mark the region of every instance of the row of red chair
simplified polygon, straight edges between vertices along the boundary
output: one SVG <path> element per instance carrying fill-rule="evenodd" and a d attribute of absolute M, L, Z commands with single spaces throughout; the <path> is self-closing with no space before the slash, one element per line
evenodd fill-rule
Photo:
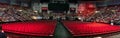
<path fill-rule="evenodd" d="M 26 22 L 22 22 L 10 23 L 6 24 L 8 23 L 5 24 L 2 24 L 2 29 L 6 32 L 16 33 L 21 34 L 29 35 L 42 36 L 48 36 L 53 35 L 56 25 L 56 21 L 49 21 L 45 20 L 47 21 L 43 20 L 45 21 L 40 21 Z"/>
<path fill-rule="evenodd" d="M 42 20 L 40 21 L 36 21 L 22 22 L 10 23 L 6 24 L 8 23 L 4 24 L 2 24 L 2 29 L 6 32 L 16 33 L 21 34 L 29 35 L 42 36 L 53 36 L 55 28 L 55 26 L 57 22 L 55 21 Z M 109 33 L 116 32 L 120 31 L 120 27 L 118 26 L 111 26 L 110 24 L 98 23 L 91 23 L 87 22 L 73 21 L 62 21 L 69 31 L 75 36 L 83 36 L 96 35 Z"/>
<path fill-rule="evenodd" d="M 120 31 L 120 26 L 111 26 L 110 24 L 98 23 L 85 23 L 77 21 L 62 21 L 69 31 L 75 36 L 86 36 L 95 35 L 104 34 L 116 32 Z"/>

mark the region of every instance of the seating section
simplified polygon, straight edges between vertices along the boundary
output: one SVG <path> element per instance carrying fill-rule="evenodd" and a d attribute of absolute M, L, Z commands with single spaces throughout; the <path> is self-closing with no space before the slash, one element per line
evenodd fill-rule
<path fill-rule="evenodd" d="M 110 24 L 100 23 L 88 23 L 90 22 L 84 23 L 86 22 L 82 23 L 84 22 L 74 21 L 62 21 L 66 28 L 75 36 L 86 36 L 95 35 L 104 34 L 116 32 L 120 31 L 120 26 L 111 26 Z"/>
<path fill-rule="evenodd" d="M 34 21 L 30 22 L 32 21 L 26 22 L 22 22 L 10 23 L 2 24 L 2 28 L 5 32 L 9 32 L 14 33 L 27 35 L 40 36 L 52 36 L 54 32 L 56 25 L 56 21 L 44 20 L 40 20 L 42 21 Z"/>
<path fill-rule="evenodd" d="M 2 29 L 6 32 L 14 33 L 19 34 L 29 35 L 38 36 L 53 36 L 57 21 L 46 20 L 43 20 L 39 21 L 31 21 L 23 22 L 9 23 L 2 24 Z M 110 24 L 100 23 L 93 23 L 87 22 L 73 21 L 62 21 L 65 27 L 75 36 L 83 36 L 98 35 L 105 34 L 109 33 L 118 32 L 120 31 L 120 26 L 113 26 L 115 25 L 111 26 Z"/>

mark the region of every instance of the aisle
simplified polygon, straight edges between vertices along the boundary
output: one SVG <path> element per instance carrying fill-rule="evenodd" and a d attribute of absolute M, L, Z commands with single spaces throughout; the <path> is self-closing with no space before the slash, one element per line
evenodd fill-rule
<path fill-rule="evenodd" d="M 72 36 L 70 32 L 61 24 L 63 23 L 58 22 L 55 30 L 54 37 L 55 38 L 72 38 Z"/>

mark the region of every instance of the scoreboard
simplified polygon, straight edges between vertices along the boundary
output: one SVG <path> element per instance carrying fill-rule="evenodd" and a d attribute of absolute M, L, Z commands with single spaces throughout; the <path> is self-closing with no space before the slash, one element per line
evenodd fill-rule
<path fill-rule="evenodd" d="M 48 10 L 55 11 L 68 11 L 69 9 L 69 4 L 67 3 L 49 3 L 48 6 Z"/>

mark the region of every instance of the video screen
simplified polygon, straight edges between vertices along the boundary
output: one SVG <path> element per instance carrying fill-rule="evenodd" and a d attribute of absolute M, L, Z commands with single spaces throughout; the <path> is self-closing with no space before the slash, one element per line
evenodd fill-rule
<path fill-rule="evenodd" d="M 48 9 L 54 11 L 58 11 L 56 10 L 63 11 L 68 11 L 69 9 L 69 4 L 67 3 L 49 3 L 48 5 Z"/>

